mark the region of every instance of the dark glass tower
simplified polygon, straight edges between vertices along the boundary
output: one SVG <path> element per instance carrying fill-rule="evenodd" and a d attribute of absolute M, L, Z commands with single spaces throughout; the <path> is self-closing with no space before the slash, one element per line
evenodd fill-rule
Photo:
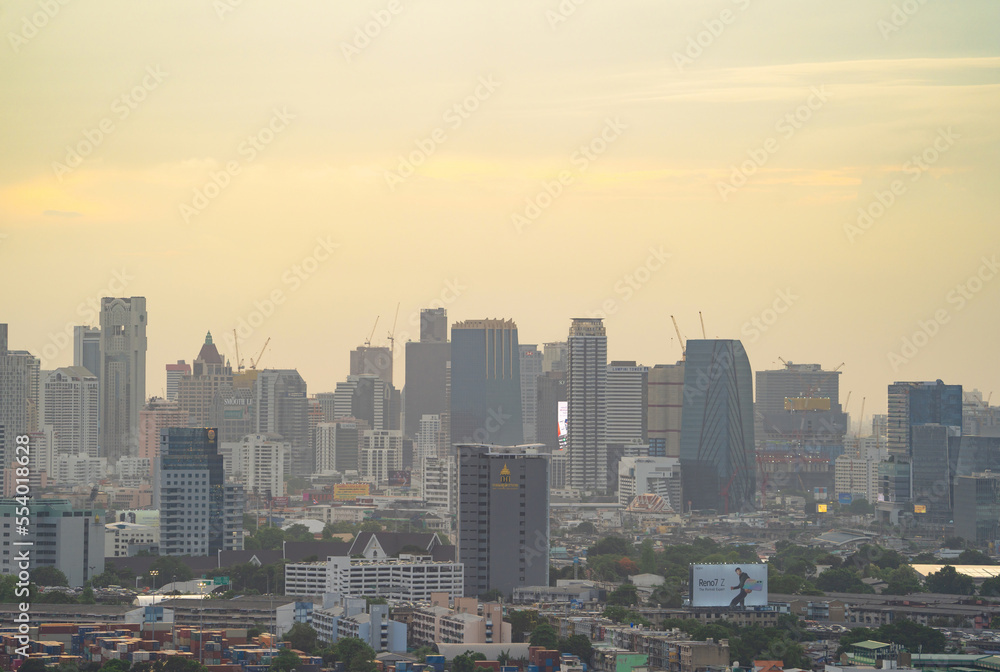
<path fill-rule="evenodd" d="M 217 430 L 210 428 L 173 428 L 162 430 L 157 462 L 154 507 L 160 509 L 161 555 L 179 555 L 202 556 L 215 554 L 220 550 L 241 550 L 243 546 L 242 516 L 243 512 L 243 492 L 241 486 L 224 482 L 223 455 L 219 454 Z"/>
<path fill-rule="evenodd" d="M 451 359 L 451 398 L 450 402 L 451 438 L 452 443 L 476 443 L 506 445 L 517 445 L 523 443 L 520 361 L 517 326 L 512 320 L 491 320 L 461 321 L 452 326 Z"/>
<path fill-rule="evenodd" d="M 756 485 L 756 471 L 751 367 L 744 347 L 739 340 L 687 340 L 680 450 L 684 503 L 692 509 L 714 509 L 720 512 L 745 512 L 753 508 Z"/>

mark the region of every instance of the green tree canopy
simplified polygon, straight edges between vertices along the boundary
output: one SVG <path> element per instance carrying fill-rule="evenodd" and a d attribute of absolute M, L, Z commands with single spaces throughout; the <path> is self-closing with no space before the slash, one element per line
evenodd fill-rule
<path fill-rule="evenodd" d="M 284 636 L 285 640 L 289 642 L 292 648 L 302 651 L 308 654 L 314 653 L 317 645 L 317 634 L 314 628 L 308 624 L 299 622 L 294 624 L 290 630 Z"/>
<path fill-rule="evenodd" d="M 590 638 L 585 635 L 580 634 L 576 634 L 559 641 L 558 648 L 560 652 L 578 656 L 582 662 L 589 665 L 593 650 L 592 644 Z"/>
<path fill-rule="evenodd" d="M 159 556 L 150 566 L 149 571 L 158 571 L 158 575 L 155 578 L 156 587 L 158 588 L 174 581 L 176 576 L 176 581 L 189 581 L 192 577 L 192 572 L 184 562 L 177 557 L 171 556 Z"/>
<path fill-rule="evenodd" d="M 546 649 L 556 649 L 559 643 L 559 639 L 554 627 L 547 622 L 540 622 L 533 630 L 530 637 L 529 642 L 531 646 L 540 646 Z"/>
<path fill-rule="evenodd" d="M 269 668 L 270 672 L 290 672 L 301 664 L 301 658 L 289 648 L 282 648 L 278 654 L 272 660 Z"/>
<path fill-rule="evenodd" d="M 928 591 L 936 593 L 963 595 L 971 595 L 975 593 L 975 584 L 972 577 L 959 573 L 952 565 L 945 565 L 941 570 L 927 575 L 925 582 Z"/>
<path fill-rule="evenodd" d="M 56 586 L 69 587 L 67 576 L 63 572 L 54 566 L 50 565 L 44 565 L 35 568 L 31 573 L 31 580 L 38 585 L 47 587 Z"/>
<path fill-rule="evenodd" d="M 618 587 L 607 597 L 607 605 L 632 606 L 639 604 L 639 599 L 637 589 L 635 585 L 630 583 L 624 583 Z"/>
<path fill-rule="evenodd" d="M 600 555 L 630 556 L 634 550 L 632 544 L 624 537 L 616 535 L 612 535 L 603 538 L 589 548 L 587 554 L 588 560 L 593 557 Z"/>

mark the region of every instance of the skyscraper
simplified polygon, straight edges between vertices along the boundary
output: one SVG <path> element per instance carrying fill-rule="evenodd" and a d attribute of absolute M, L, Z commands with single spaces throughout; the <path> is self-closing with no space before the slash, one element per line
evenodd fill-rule
<path fill-rule="evenodd" d="M 243 550 L 242 520 L 244 505 L 243 486 L 225 482 L 222 456 L 219 452 L 216 429 L 208 428 L 168 428 L 163 431 L 157 463 L 154 492 L 154 508 L 160 509 L 160 555 L 214 556 L 219 550 Z"/>
<path fill-rule="evenodd" d="M 100 412 L 101 452 L 107 459 L 109 466 L 115 464 L 120 457 L 137 455 L 139 414 L 145 404 L 146 381 L 147 319 L 145 297 L 118 298 L 104 297 L 101 301 L 100 325 L 101 333 L 101 371 L 99 375 L 101 391 Z"/>
<path fill-rule="evenodd" d="M 74 326 L 74 352 L 73 367 L 84 367 L 99 379 L 101 368 L 101 360 L 100 329 L 89 326 Z"/>
<path fill-rule="evenodd" d="M 346 381 L 337 384 L 334 394 L 333 408 L 335 419 L 351 417 L 364 420 L 370 429 L 394 429 L 391 422 L 392 412 L 391 396 L 392 388 L 387 382 L 372 374 L 349 375 Z"/>
<path fill-rule="evenodd" d="M 347 417 L 336 421 L 319 423 L 316 428 L 316 472 L 338 471 L 342 474 L 348 471 L 358 472 L 360 461 L 360 451 L 364 438 L 364 432 L 371 427 L 363 420 Z"/>
<path fill-rule="evenodd" d="M 536 345 L 523 344 L 519 346 L 520 354 L 521 395 L 522 407 L 523 441 L 527 443 L 534 443 L 538 442 L 537 431 L 537 378 L 542 375 L 542 365 L 543 353 L 538 350 Z"/>
<path fill-rule="evenodd" d="M 183 377 L 191 374 L 191 365 L 187 364 L 184 360 L 178 360 L 176 364 L 167 364 L 165 368 L 166 370 L 166 383 L 165 398 L 170 401 L 177 401 L 178 395 L 180 381 Z"/>
<path fill-rule="evenodd" d="M 259 371 L 255 385 L 257 422 L 256 434 L 277 434 L 291 445 L 291 473 L 295 476 L 307 476 L 312 474 L 315 468 L 315 447 L 311 442 L 308 412 L 307 384 L 296 370 L 269 370 Z"/>
<path fill-rule="evenodd" d="M 232 385 L 233 379 L 232 368 L 226 363 L 214 344 L 210 330 L 201 348 L 191 367 L 191 372 L 178 380 L 177 400 L 181 408 L 189 412 L 192 426 L 201 427 L 209 426 L 212 420 L 217 395 L 221 389 Z"/>
<path fill-rule="evenodd" d="M 543 345 L 543 373 L 556 372 L 565 372 L 567 359 L 568 347 L 567 342 L 550 342 Z"/>
<path fill-rule="evenodd" d="M 886 472 L 888 478 L 883 478 L 883 494 L 893 501 L 902 502 L 911 501 L 915 484 L 912 465 L 914 460 L 913 441 L 913 427 L 926 424 L 936 424 L 945 427 L 949 437 L 961 437 L 963 397 L 961 385 L 946 385 L 940 380 L 933 382 L 897 382 L 888 386 L 888 446 L 889 458 L 895 467 Z M 923 476 L 917 476 L 921 480 L 920 487 L 926 489 L 928 484 Z M 927 473 L 917 469 L 918 473 Z"/>
<path fill-rule="evenodd" d="M 452 443 L 471 442 L 507 445 L 517 445 L 523 442 L 520 357 L 516 324 L 511 320 L 485 319 L 460 322 L 452 326 L 451 369 L 450 433 Z"/>
<path fill-rule="evenodd" d="M 176 401 L 170 401 L 157 397 L 152 397 L 140 413 L 140 421 L 139 430 L 140 440 L 138 456 L 149 460 L 155 473 L 162 431 L 169 427 L 190 427 L 190 416 L 187 411 L 182 410 Z"/>
<path fill-rule="evenodd" d="M 361 479 L 369 481 L 376 485 L 387 483 L 394 474 L 402 469 L 403 463 L 403 438 L 400 430 L 365 430 L 363 436 L 363 441 L 360 458 L 359 473 Z"/>
<path fill-rule="evenodd" d="M 715 509 L 721 512 L 744 512 L 752 509 L 756 489 L 752 373 L 746 352 L 740 340 L 687 340 L 680 454 L 684 497 L 686 503 L 693 509 Z"/>
<path fill-rule="evenodd" d="M 30 358 L 14 353 L 8 349 L 8 324 L 0 324 L 0 479 L 12 459 L 16 436 L 31 431 L 28 425 L 30 398 Z"/>
<path fill-rule="evenodd" d="M 649 367 L 637 365 L 635 361 L 613 361 L 607 367 L 607 443 L 624 445 L 632 443 L 645 442 L 647 435 L 647 423 L 648 381 Z"/>
<path fill-rule="evenodd" d="M 42 423 L 53 427 L 54 451 L 60 454 L 75 454 L 84 453 L 92 457 L 98 457 L 99 385 L 96 376 L 83 366 L 59 368 L 49 374 L 43 384 Z"/>
<path fill-rule="evenodd" d="M 783 369 L 756 372 L 756 413 L 755 438 L 761 450 L 774 450 L 787 452 L 818 453 L 832 462 L 844 451 L 844 437 L 847 430 L 847 415 L 843 413 L 839 398 L 840 370 L 824 371 L 819 364 L 795 364 L 789 361 Z"/>
<path fill-rule="evenodd" d="M 494 587 L 509 597 L 515 587 L 548 585 L 549 553 L 549 492 L 548 459 L 521 449 L 473 444 L 464 444 L 457 447 L 458 464 L 458 560 L 465 565 L 465 595 L 478 597 Z"/>
<path fill-rule="evenodd" d="M 448 413 L 447 382 L 447 367 L 450 360 L 451 346 L 447 339 L 447 320 L 445 308 L 420 310 L 421 333 L 419 342 L 406 342 L 405 347 L 405 385 L 403 393 L 403 423 L 404 437 L 415 438 L 419 429 L 420 421 L 423 415 L 442 415 Z"/>
<path fill-rule="evenodd" d="M 674 365 L 656 365 L 648 373 L 647 414 L 647 439 L 650 456 L 671 457 L 680 457 L 680 447 L 681 423 L 684 394 L 684 376 L 685 364 L 682 360 Z"/>
<path fill-rule="evenodd" d="M 601 318 L 574 318 L 569 331 L 566 367 L 566 392 L 568 407 L 568 447 L 570 463 L 570 486 L 585 491 L 607 491 L 607 335 Z"/>
<path fill-rule="evenodd" d="M 447 341 L 447 313 L 446 309 L 442 307 L 428 309 L 422 309 L 420 312 L 420 342 L 425 343 L 442 343 Z"/>
<path fill-rule="evenodd" d="M 391 349 L 387 347 L 365 346 L 361 346 L 350 352 L 350 361 L 349 374 L 354 376 L 369 375 L 375 375 L 391 386 L 393 382 L 393 354 Z"/>
<path fill-rule="evenodd" d="M 565 412 L 566 406 L 566 389 L 565 372 L 547 372 L 536 379 L 537 395 L 537 422 L 536 439 L 538 443 L 544 444 L 548 453 L 566 447 L 560 443 L 560 406 Z M 566 436 L 561 438 L 565 442 Z"/>

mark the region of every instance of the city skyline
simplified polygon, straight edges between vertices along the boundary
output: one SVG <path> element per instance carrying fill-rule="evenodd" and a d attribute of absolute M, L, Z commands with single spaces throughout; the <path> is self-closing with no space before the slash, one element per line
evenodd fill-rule
<path fill-rule="evenodd" d="M 160 366 L 186 357 L 209 328 L 229 358 L 231 330 L 270 312 L 241 342 L 241 353 L 256 353 L 271 338 L 264 366 L 300 369 L 313 389 L 331 390 L 348 372 L 347 352 L 363 344 L 381 315 L 372 343 L 384 346 L 398 302 L 397 343 L 405 330 L 417 341 L 420 307 L 444 306 L 453 322 L 493 315 L 517 320 L 525 344 L 560 340 L 571 317 L 606 316 L 610 358 L 651 366 L 680 359 L 671 313 L 689 338 L 700 337 L 699 310 L 709 338 L 741 338 L 757 371 L 786 360 L 844 366 L 843 388 L 884 412 L 884 386 L 896 380 L 953 380 L 988 393 L 1000 377 L 1000 362 L 990 357 L 1000 236 L 994 224 L 1000 73 L 995 5 L 979 0 L 954 8 L 919 2 L 915 13 L 895 16 L 892 3 L 849 0 L 829 9 L 779 2 L 584 3 L 565 16 L 557 3 L 515 3 L 488 9 L 439 0 L 410 5 L 340 6 L 308 1 L 291 10 L 244 3 L 225 9 L 179 0 L 166 15 L 114 1 L 85 11 L 63 6 L 44 26 L 25 29 L 38 5 L 15 1 L 0 18 L 9 46 L 0 52 L 0 83 L 17 104 L 0 133 L 6 156 L 0 176 L 0 283 L 22 287 L 24 268 L 33 269 L 31 289 L 5 293 L 2 319 L 15 326 L 15 345 L 44 357 L 46 369 L 72 365 L 71 347 L 58 345 L 66 325 L 95 324 L 100 296 L 146 296 L 151 310 L 148 393 L 160 393 Z M 482 272 L 487 257 L 522 271 L 501 276 Z"/>

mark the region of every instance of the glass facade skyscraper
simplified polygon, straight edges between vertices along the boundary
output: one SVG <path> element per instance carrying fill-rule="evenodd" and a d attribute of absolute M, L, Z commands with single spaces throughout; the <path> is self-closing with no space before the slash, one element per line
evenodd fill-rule
<path fill-rule="evenodd" d="M 694 510 L 714 509 L 720 512 L 745 512 L 753 508 L 756 485 L 753 403 L 753 378 L 747 354 L 740 340 L 687 340 L 680 450 L 681 468 L 685 504 Z"/>
<path fill-rule="evenodd" d="M 523 432 L 519 344 L 516 324 L 511 320 L 488 319 L 459 322 L 452 326 L 450 420 L 452 443 L 476 443 L 506 445 L 517 445 L 523 443 Z"/>

